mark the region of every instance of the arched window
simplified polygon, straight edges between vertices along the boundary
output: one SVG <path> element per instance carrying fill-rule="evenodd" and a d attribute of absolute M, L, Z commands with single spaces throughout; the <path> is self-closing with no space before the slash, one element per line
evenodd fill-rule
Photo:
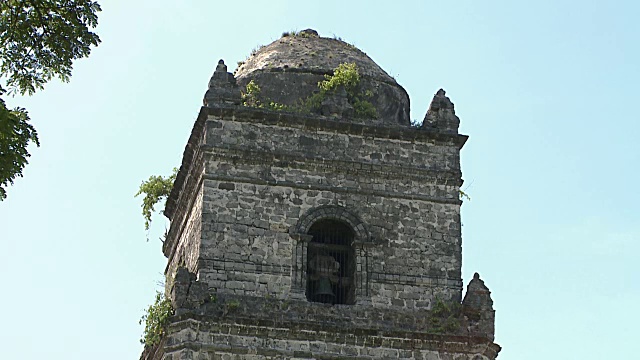
<path fill-rule="evenodd" d="M 306 296 L 309 301 L 336 304 L 355 304 L 355 254 L 353 245 L 355 234 L 349 225 L 340 221 L 329 219 L 323 219 L 314 223 L 309 229 L 308 233 L 312 238 L 307 247 L 307 273 Z"/>

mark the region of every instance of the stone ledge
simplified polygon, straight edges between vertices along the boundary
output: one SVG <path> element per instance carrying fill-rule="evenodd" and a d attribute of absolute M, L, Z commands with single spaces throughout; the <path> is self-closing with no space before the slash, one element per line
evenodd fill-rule
<path fill-rule="evenodd" d="M 500 350 L 500 346 L 485 338 L 477 336 L 467 336 L 440 334 L 431 334 L 422 332 L 398 331 L 393 332 L 362 329 L 335 329 L 330 326 L 312 327 L 307 324 L 275 324 L 266 322 L 234 319 L 230 322 L 224 320 L 199 316 L 182 316 L 171 324 L 168 331 L 170 335 L 166 345 L 166 351 L 171 352 L 186 348 L 194 350 L 214 351 L 219 350 L 228 351 L 232 347 L 243 352 L 250 348 L 235 344 L 230 346 L 234 339 L 238 343 L 247 338 L 266 339 L 273 348 L 269 349 L 264 347 L 260 350 L 293 356 L 293 351 L 287 353 L 286 349 L 278 349 L 276 342 L 302 343 L 321 342 L 330 346 L 355 347 L 373 349 L 377 348 L 414 351 L 436 351 L 448 353 L 469 354 L 481 354 L 491 359 L 495 358 Z M 208 334 L 212 337 L 227 338 L 228 347 L 220 344 L 216 345 L 199 340 L 195 340 L 196 336 L 200 339 L 208 337 L 200 334 Z M 260 351 L 259 346 L 253 346 L 252 351 Z M 180 338 L 181 333 L 187 336 Z"/>
<path fill-rule="evenodd" d="M 245 107 L 233 107 L 221 106 L 219 107 L 203 107 L 199 116 L 207 116 L 216 119 L 229 120 L 241 122 L 259 123 L 265 125 L 298 128 L 314 131 L 333 131 L 351 135 L 359 135 L 377 138 L 422 142 L 435 141 L 455 144 L 461 150 L 469 136 L 453 133 L 446 133 L 429 130 L 399 126 L 367 125 L 344 121 L 340 121 L 335 118 L 317 115 L 312 115 Z"/>
<path fill-rule="evenodd" d="M 367 305 L 333 305 L 293 299 L 282 299 L 270 296 L 259 297 L 216 292 L 213 297 L 203 295 L 204 302 L 194 308 L 177 308 L 173 322 L 192 319 L 209 322 L 213 328 L 222 323 L 232 323 L 238 325 L 279 329 L 293 328 L 325 333 L 332 336 L 340 337 L 357 335 L 370 336 L 382 336 L 391 338 L 438 339 L 444 335 L 464 339 L 470 338 L 481 339 L 486 342 L 492 340 L 493 335 L 471 330 L 477 322 L 460 314 L 455 316 L 457 327 L 444 334 L 440 326 L 442 318 L 431 310 L 427 309 L 378 307 Z M 290 335 L 309 340 L 304 333 Z"/>
<path fill-rule="evenodd" d="M 446 199 L 423 195 L 413 194 L 408 194 L 378 190 L 366 190 L 348 187 L 338 187 L 327 185 L 321 185 L 303 184 L 286 181 L 268 180 L 249 178 L 244 178 L 229 176 L 213 175 L 209 174 L 204 176 L 205 180 L 210 180 L 228 182 L 244 183 L 257 185 L 280 186 L 307 190 L 328 191 L 336 193 L 356 194 L 386 197 L 400 199 L 415 200 L 445 204 L 457 205 L 461 205 L 462 201 L 458 199 Z"/>

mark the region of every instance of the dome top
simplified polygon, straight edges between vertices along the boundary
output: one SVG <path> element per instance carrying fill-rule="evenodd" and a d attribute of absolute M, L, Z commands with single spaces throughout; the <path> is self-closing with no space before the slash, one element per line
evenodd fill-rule
<path fill-rule="evenodd" d="M 396 125 L 409 126 L 409 99 L 405 90 L 366 54 L 354 46 L 339 39 L 320 37 L 315 30 L 309 29 L 298 32 L 286 33 L 279 39 L 254 51 L 247 60 L 240 64 L 234 75 L 240 88 L 245 88 L 252 80 L 260 90 L 260 102 L 267 104 L 275 104 L 286 107 L 295 107 L 306 102 L 319 91 L 319 82 L 325 80 L 325 75 L 334 75 L 334 71 L 340 66 L 346 64 L 355 64 L 360 78 L 359 93 L 348 96 L 339 91 L 326 98 L 316 109 L 322 115 L 334 116 L 349 121 L 363 122 L 382 125 Z M 364 103 L 375 110 L 363 113 L 359 107 Z"/>
<path fill-rule="evenodd" d="M 235 74 L 236 78 L 242 78 L 255 71 L 281 71 L 308 72 L 330 74 L 342 63 L 354 63 L 358 66 L 360 75 L 373 78 L 377 80 L 397 85 L 396 81 L 390 76 L 365 53 L 354 46 L 339 39 L 320 37 L 315 30 L 308 29 L 295 33 L 284 33 L 282 37 L 268 45 L 261 47 L 252 53 L 247 60 L 238 67 Z"/>

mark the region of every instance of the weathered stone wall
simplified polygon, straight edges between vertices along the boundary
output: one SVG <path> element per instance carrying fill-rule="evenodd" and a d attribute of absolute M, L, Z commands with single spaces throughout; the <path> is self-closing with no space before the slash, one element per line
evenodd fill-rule
<path fill-rule="evenodd" d="M 371 197 L 354 194 L 337 194 L 330 191 L 304 190 L 296 188 L 205 180 L 203 240 L 200 255 L 199 278 L 207 282 L 210 287 L 229 290 L 234 293 L 260 296 L 266 293 L 276 296 L 287 297 L 290 289 L 293 263 L 293 254 L 296 241 L 288 232 L 308 210 L 321 205 L 337 205 L 350 210 L 361 217 L 365 223 L 383 225 L 371 227 L 379 236 L 368 249 L 368 256 L 370 283 L 370 299 L 377 305 L 417 307 L 429 307 L 435 291 L 443 298 L 458 298 L 461 289 L 460 272 L 459 238 L 450 235 L 449 230 L 438 232 L 437 223 L 427 223 L 420 215 L 426 209 L 431 209 L 430 204 L 404 199 L 388 202 L 389 209 L 384 212 L 376 211 L 375 202 Z M 401 208 L 412 207 L 420 211 L 410 212 L 387 230 L 383 224 Z M 452 217 L 456 217 L 455 205 L 440 205 L 451 208 Z M 402 225 L 416 222 L 414 227 Z"/>
<path fill-rule="evenodd" d="M 303 330 L 281 325 L 275 326 L 271 324 L 245 324 L 232 321 L 209 321 L 200 317 L 172 323 L 164 350 L 164 359 L 195 359 L 199 360 L 230 359 L 409 359 L 436 360 L 495 360 L 500 347 L 480 338 L 448 336 L 429 334 L 392 333 L 359 331 L 345 332 L 328 331 L 320 328 L 307 328 Z"/>
<path fill-rule="evenodd" d="M 280 299 L 267 295 L 260 297 L 216 292 L 184 268 L 180 268 L 170 294 L 176 313 L 167 330 L 167 335 L 159 345 L 146 348 L 141 359 L 213 359 L 226 358 L 249 359 L 336 359 L 353 358 L 357 359 L 388 358 L 423 359 L 495 359 L 501 347 L 493 343 L 493 310 L 489 291 L 476 273 L 470 283 L 463 304 L 439 302 L 433 309 L 373 308 L 369 305 L 334 305 L 291 299 Z"/>
<path fill-rule="evenodd" d="M 231 119 L 221 115 L 211 115 L 207 122 L 206 135 L 206 144 L 218 148 L 236 148 L 249 154 L 254 151 L 271 153 L 276 157 L 280 155 L 287 155 L 303 161 L 321 159 L 334 163 L 338 166 L 349 168 L 347 163 L 352 162 L 363 163 L 360 169 L 385 171 L 389 172 L 398 169 L 409 171 L 408 175 L 414 175 L 420 168 L 432 176 L 438 175 L 455 183 L 459 182 L 460 169 L 459 150 L 454 136 L 431 138 L 422 135 L 428 132 L 412 128 L 401 129 L 370 127 L 338 122 L 332 119 L 328 119 L 313 121 L 308 118 L 297 119 L 293 116 L 278 117 L 277 114 L 254 110 L 257 114 L 237 111 Z M 415 137 L 409 135 L 413 132 L 417 133 Z M 257 115 L 264 115 L 263 120 Z"/>
<path fill-rule="evenodd" d="M 407 359 L 494 360 L 501 347 L 493 343 L 494 310 L 488 289 L 476 273 L 462 304 L 460 211 L 459 188 L 462 182 L 458 154 L 467 137 L 411 128 L 401 129 L 339 122 L 331 119 L 228 107 L 202 109 L 187 147 L 180 174 L 168 209 L 173 223 L 163 249 L 168 257 L 168 294 L 176 311 L 162 343 L 146 349 L 141 359 Z M 305 274 L 303 262 L 310 225 L 324 217 L 347 222 L 355 232 L 356 279 L 355 305 L 333 305 L 310 302 L 305 299 Z"/>
<path fill-rule="evenodd" d="M 217 291 L 256 296 L 270 295 L 285 298 L 291 296 L 297 241 L 295 227 L 302 217 L 312 209 L 329 205 L 343 208 L 360 219 L 370 235 L 366 245 L 358 249 L 358 262 L 367 267 L 366 278 L 359 278 L 358 302 L 382 306 L 409 308 L 428 308 L 435 297 L 460 300 L 462 286 L 460 277 L 461 259 L 460 227 L 458 190 L 461 183 L 459 164 L 460 137 L 455 136 L 441 137 L 414 129 L 384 129 L 340 123 L 322 119 L 316 121 L 289 116 L 258 111 L 248 112 L 214 109 L 207 116 L 203 149 L 206 164 L 203 186 L 202 244 L 199 250 L 198 277 Z"/>
<path fill-rule="evenodd" d="M 192 206 L 189 212 L 186 213 L 183 220 L 183 225 L 176 235 L 176 246 L 174 255 L 169 261 L 165 272 L 167 281 L 165 283 L 167 289 L 170 289 L 172 279 L 174 279 L 177 268 L 181 266 L 185 267 L 192 272 L 196 272 L 198 268 L 198 264 L 200 257 L 200 251 L 202 235 L 202 222 L 203 196 L 204 190 L 202 186 L 199 186 L 194 194 Z"/>
<path fill-rule="evenodd" d="M 199 117 L 195 124 L 188 143 L 183 154 L 183 162 L 174 184 L 171 194 L 168 198 L 164 213 L 172 222 L 163 245 L 163 252 L 168 259 L 165 271 L 166 283 L 165 281 L 166 291 L 170 290 L 176 271 L 178 267 L 185 267 L 191 272 L 197 272 L 202 234 L 203 217 L 202 213 L 204 194 L 203 182 L 204 160 L 201 145 L 203 141 L 205 118 Z"/>
<path fill-rule="evenodd" d="M 495 359 L 497 350 L 486 343 L 474 343 L 466 338 L 443 339 L 433 336 L 422 339 L 395 337 L 380 335 L 337 334 L 319 330 L 296 331 L 296 329 L 221 323 L 208 324 L 192 320 L 187 323 L 178 323 L 173 326 L 174 333 L 169 336 L 165 352 L 165 359 L 195 359 L 199 360 L 236 359 L 248 360 L 289 359 L 408 359 L 435 360 L 486 360 Z"/>

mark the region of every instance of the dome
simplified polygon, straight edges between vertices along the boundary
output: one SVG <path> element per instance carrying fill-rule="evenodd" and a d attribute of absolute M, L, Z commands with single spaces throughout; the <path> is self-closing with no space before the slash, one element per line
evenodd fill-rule
<path fill-rule="evenodd" d="M 336 68 L 342 64 L 355 64 L 360 78 L 359 88 L 362 93 L 357 97 L 370 103 L 375 109 L 375 116 L 358 116 L 357 107 L 354 113 L 353 97 L 347 101 L 346 93 L 335 92 L 330 99 L 324 101 L 320 113 L 324 115 L 333 115 L 365 123 L 373 123 L 381 125 L 409 125 L 409 97 L 404 89 L 366 54 L 352 45 L 338 39 L 319 37 L 316 31 L 308 29 L 297 33 L 286 33 L 279 39 L 254 51 L 247 60 L 240 64 L 235 73 L 238 85 L 244 89 L 252 80 L 258 85 L 262 102 L 294 107 L 302 104 L 314 94 L 319 92 L 318 83 L 325 79 L 325 75 L 333 75 Z"/>

